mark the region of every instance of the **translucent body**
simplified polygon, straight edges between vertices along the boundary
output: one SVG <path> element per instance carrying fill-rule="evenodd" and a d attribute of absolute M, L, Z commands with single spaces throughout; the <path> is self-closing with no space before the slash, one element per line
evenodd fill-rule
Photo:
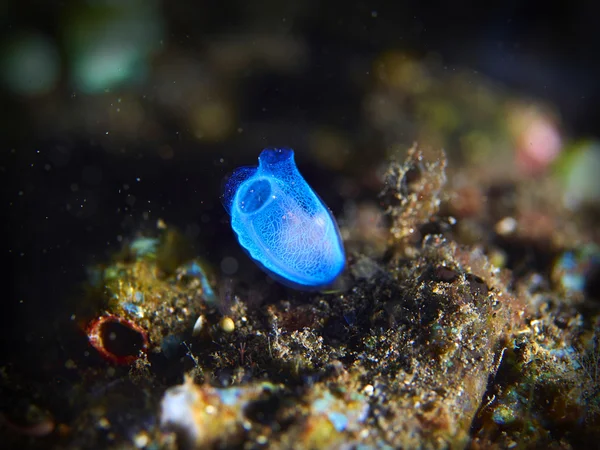
<path fill-rule="evenodd" d="M 262 268 L 279 281 L 289 286 L 302 289 L 318 289 L 331 284 L 343 270 L 345 263 L 345 253 L 337 225 L 329 210 L 300 174 L 295 164 L 293 149 L 265 149 L 260 154 L 258 167 L 242 167 L 237 169 L 226 182 L 223 193 L 223 203 L 231 218 L 231 225 L 241 245 Z"/>

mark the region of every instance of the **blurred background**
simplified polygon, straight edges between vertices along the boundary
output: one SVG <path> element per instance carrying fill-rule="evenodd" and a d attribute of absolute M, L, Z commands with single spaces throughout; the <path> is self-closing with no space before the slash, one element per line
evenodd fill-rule
<path fill-rule="evenodd" d="M 534 2 L 508 1 L 476 6 L 460 1 L 424 4 L 420 2 L 224 1 L 95 0 L 65 1 L 8 0 L 0 5 L 0 95 L 3 110 L 0 155 L 4 235 L 2 252 L 8 259 L 1 325 L 10 348 L 2 357 L 26 359 L 38 348 L 56 348 L 61 325 L 68 319 L 87 268 L 104 260 L 125 241 L 162 220 L 181 229 L 194 245 L 194 250 L 217 271 L 231 272 L 222 262 L 233 255 L 242 269 L 253 266 L 238 248 L 219 200 L 222 178 L 239 165 L 254 165 L 261 149 L 270 146 L 292 146 L 301 172 L 341 220 L 360 199 L 374 199 L 380 188 L 378 174 L 387 157 L 417 141 L 446 150 L 455 166 L 507 159 L 502 173 L 535 176 L 570 146 L 585 149 L 582 165 L 590 174 L 598 168 L 598 122 L 600 118 L 598 4 L 594 2 Z M 570 199 L 575 203 L 598 196 L 598 185 L 573 187 L 568 181 Z"/>

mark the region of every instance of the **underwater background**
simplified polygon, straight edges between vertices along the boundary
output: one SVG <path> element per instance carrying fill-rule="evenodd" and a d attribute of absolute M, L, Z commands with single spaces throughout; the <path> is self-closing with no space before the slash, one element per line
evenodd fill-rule
<path fill-rule="evenodd" d="M 24 1 L 0 5 L 0 96 L 4 110 L 0 153 L 5 263 L 0 364 L 0 431 L 10 448 L 558 448 L 593 448 L 600 434 L 600 142 L 598 5 L 588 2 L 562 3 L 504 1 L 497 4 L 394 2 L 208 2 L 141 0 Z M 299 171 L 337 220 L 347 259 L 345 271 L 330 289 L 308 292 L 284 286 L 266 275 L 240 247 L 221 199 L 225 179 L 239 166 L 255 166 L 261 150 L 292 147 Z"/>

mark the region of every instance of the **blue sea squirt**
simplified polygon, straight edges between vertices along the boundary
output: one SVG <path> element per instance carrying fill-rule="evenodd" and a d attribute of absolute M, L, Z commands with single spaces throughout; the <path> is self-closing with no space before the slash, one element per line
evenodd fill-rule
<path fill-rule="evenodd" d="M 281 283 L 294 288 L 309 290 L 319 289 L 331 285 L 345 267 L 345 253 L 339 231 L 331 212 L 300 174 L 295 164 L 293 149 L 264 149 L 258 157 L 259 167 L 241 167 L 235 170 L 225 183 L 222 198 L 224 206 L 231 217 L 231 224 L 240 244 L 261 268 Z"/>

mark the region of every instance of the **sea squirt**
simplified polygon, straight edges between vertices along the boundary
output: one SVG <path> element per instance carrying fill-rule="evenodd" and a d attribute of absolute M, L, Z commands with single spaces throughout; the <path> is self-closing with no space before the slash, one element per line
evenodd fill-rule
<path fill-rule="evenodd" d="M 223 205 L 231 217 L 231 224 L 240 244 L 262 269 L 281 283 L 297 289 L 316 290 L 330 285 L 345 268 L 345 253 L 337 225 L 330 211 L 299 173 L 294 160 L 294 151 L 286 148 L 264 149 L 258 157 L 258 167 L 241 167 L 234 171 L 225 183 L 222 197 Z"/>

